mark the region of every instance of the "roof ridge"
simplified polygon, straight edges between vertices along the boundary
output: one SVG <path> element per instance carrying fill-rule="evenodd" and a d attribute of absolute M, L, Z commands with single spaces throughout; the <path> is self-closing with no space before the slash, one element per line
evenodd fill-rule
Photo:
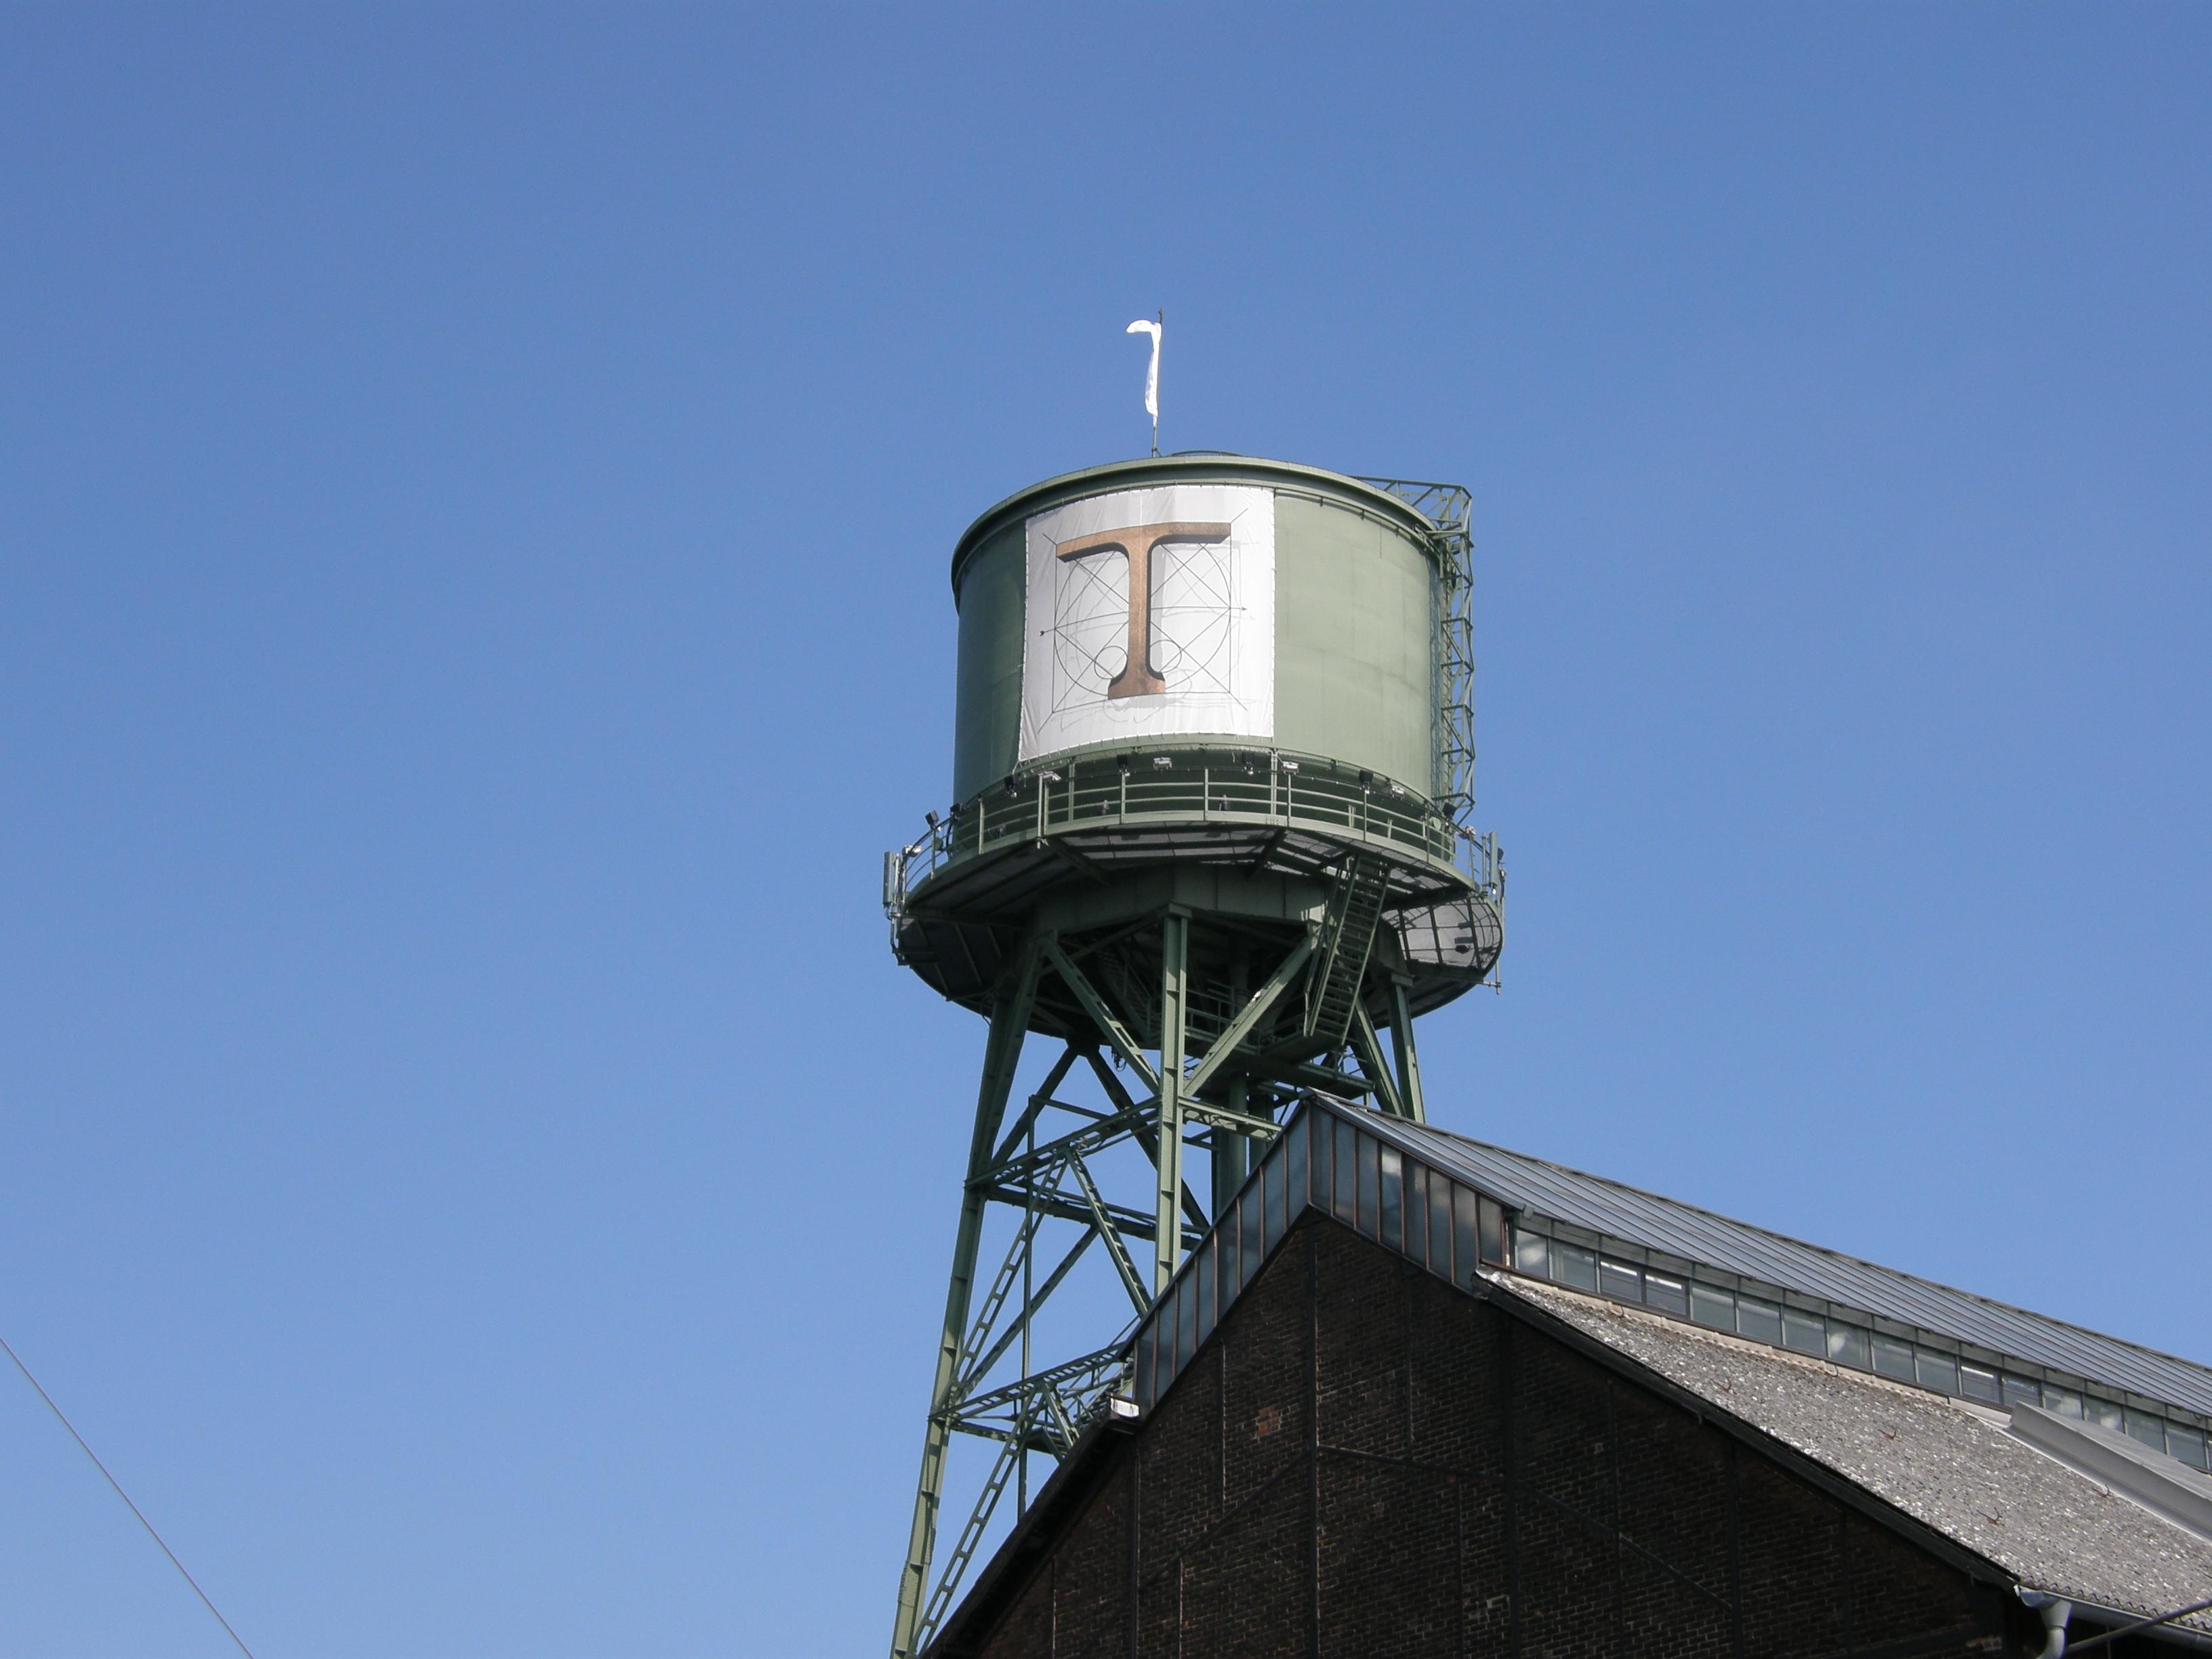
<path fill-rule="evenodd" d="M 1818 1243 L 1633 1184 L 1444 1129 L 1434 1124 L 1384 1119 L 1389 1127 L 1437 1136 L 1648 1200 L 1881 1273 L 1893 1275 L 2005 1312 L 2056 1325 L 2126 1347 L 2151 1357 L 2190 1368 L 2212 1380 L 2212 1364 L 2176 1354 L 2057 1316 L 2009 1303 L 1934 1279 Z M 1354 1107 L 1368 1117 L 1381 1115 Z M 1808 1295 L 1816 1293 L 1785 1285 Z"/>

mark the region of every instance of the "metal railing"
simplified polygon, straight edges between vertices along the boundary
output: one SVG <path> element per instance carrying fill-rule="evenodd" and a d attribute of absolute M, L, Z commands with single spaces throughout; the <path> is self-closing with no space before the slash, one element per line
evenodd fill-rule
<path fill-rule="evenodd" d="M 949 864 L 1011 846 L 1038 842 L 1055 834 L 1083 830 L 1210 824 L 1310 830 L 1345 842 L 1376 847 L 1458 871 L 1480 890 L 1496 892 L 1500 877 L 1495 840 L 1467 831 L 1417 793 L 1372 772 L 1328 758 L 1281 751 L 1176 749 L 1097 755 L 1018 771 L 939 817 L 931 813 L 928 830 L 907 848 L 885 854 L 884 906 L 894 916 L 902 913 L 908 895 Z"/>

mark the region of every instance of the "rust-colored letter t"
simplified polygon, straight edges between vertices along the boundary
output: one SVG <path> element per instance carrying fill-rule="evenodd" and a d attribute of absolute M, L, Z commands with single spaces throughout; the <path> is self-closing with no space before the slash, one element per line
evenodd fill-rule
<path fill-rule="evenodd" d="M 1150 659 L 1152 555 L 1154 549 L 1166 542 L 1218 542 L 1229 538 L 1233 528 L 1227 523 L 1174 522 L 1127 527 L 1073 538 L 1058 546 L 1057 557 L 1066 560 L 1107 551 L 1122 552 L 1127 560 L 1128 617 L 1126 665 L 1107 688 L 1109 700 L 1165 691 L 1168 684 L 1153 669 Z"/>

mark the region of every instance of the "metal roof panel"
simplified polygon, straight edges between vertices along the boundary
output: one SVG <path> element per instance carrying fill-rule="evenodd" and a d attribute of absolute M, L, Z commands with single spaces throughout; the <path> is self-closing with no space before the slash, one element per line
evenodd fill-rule
<path fill-rule="evenodd" d="M 1778 1287 L 1823 1299 L 2204 1415 L 2212 1417 L 2212 1367 L 1793 1238 L 1613 1181 L 1421 1125 L 1345 1105 L 1362 1127 L 1487 1191 L 1509 1207 Z"/>

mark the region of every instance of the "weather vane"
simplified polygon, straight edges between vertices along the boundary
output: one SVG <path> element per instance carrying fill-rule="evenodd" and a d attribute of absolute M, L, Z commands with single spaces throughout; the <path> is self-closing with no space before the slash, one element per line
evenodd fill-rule
<path fill-rule="evenodd" d="M 1152 349 L 1146 388 L 1145 404 L 1152 423 L 1152 454 L 1158 456 L 1158 379 L 1164 316 L 1164 309 L 1157 313 L 1158 319 L 1150 321 L 1142 319 L 1132 322 L 1125 331 L 1130 334 L 1147 333 L 1151 337 Z"/>

